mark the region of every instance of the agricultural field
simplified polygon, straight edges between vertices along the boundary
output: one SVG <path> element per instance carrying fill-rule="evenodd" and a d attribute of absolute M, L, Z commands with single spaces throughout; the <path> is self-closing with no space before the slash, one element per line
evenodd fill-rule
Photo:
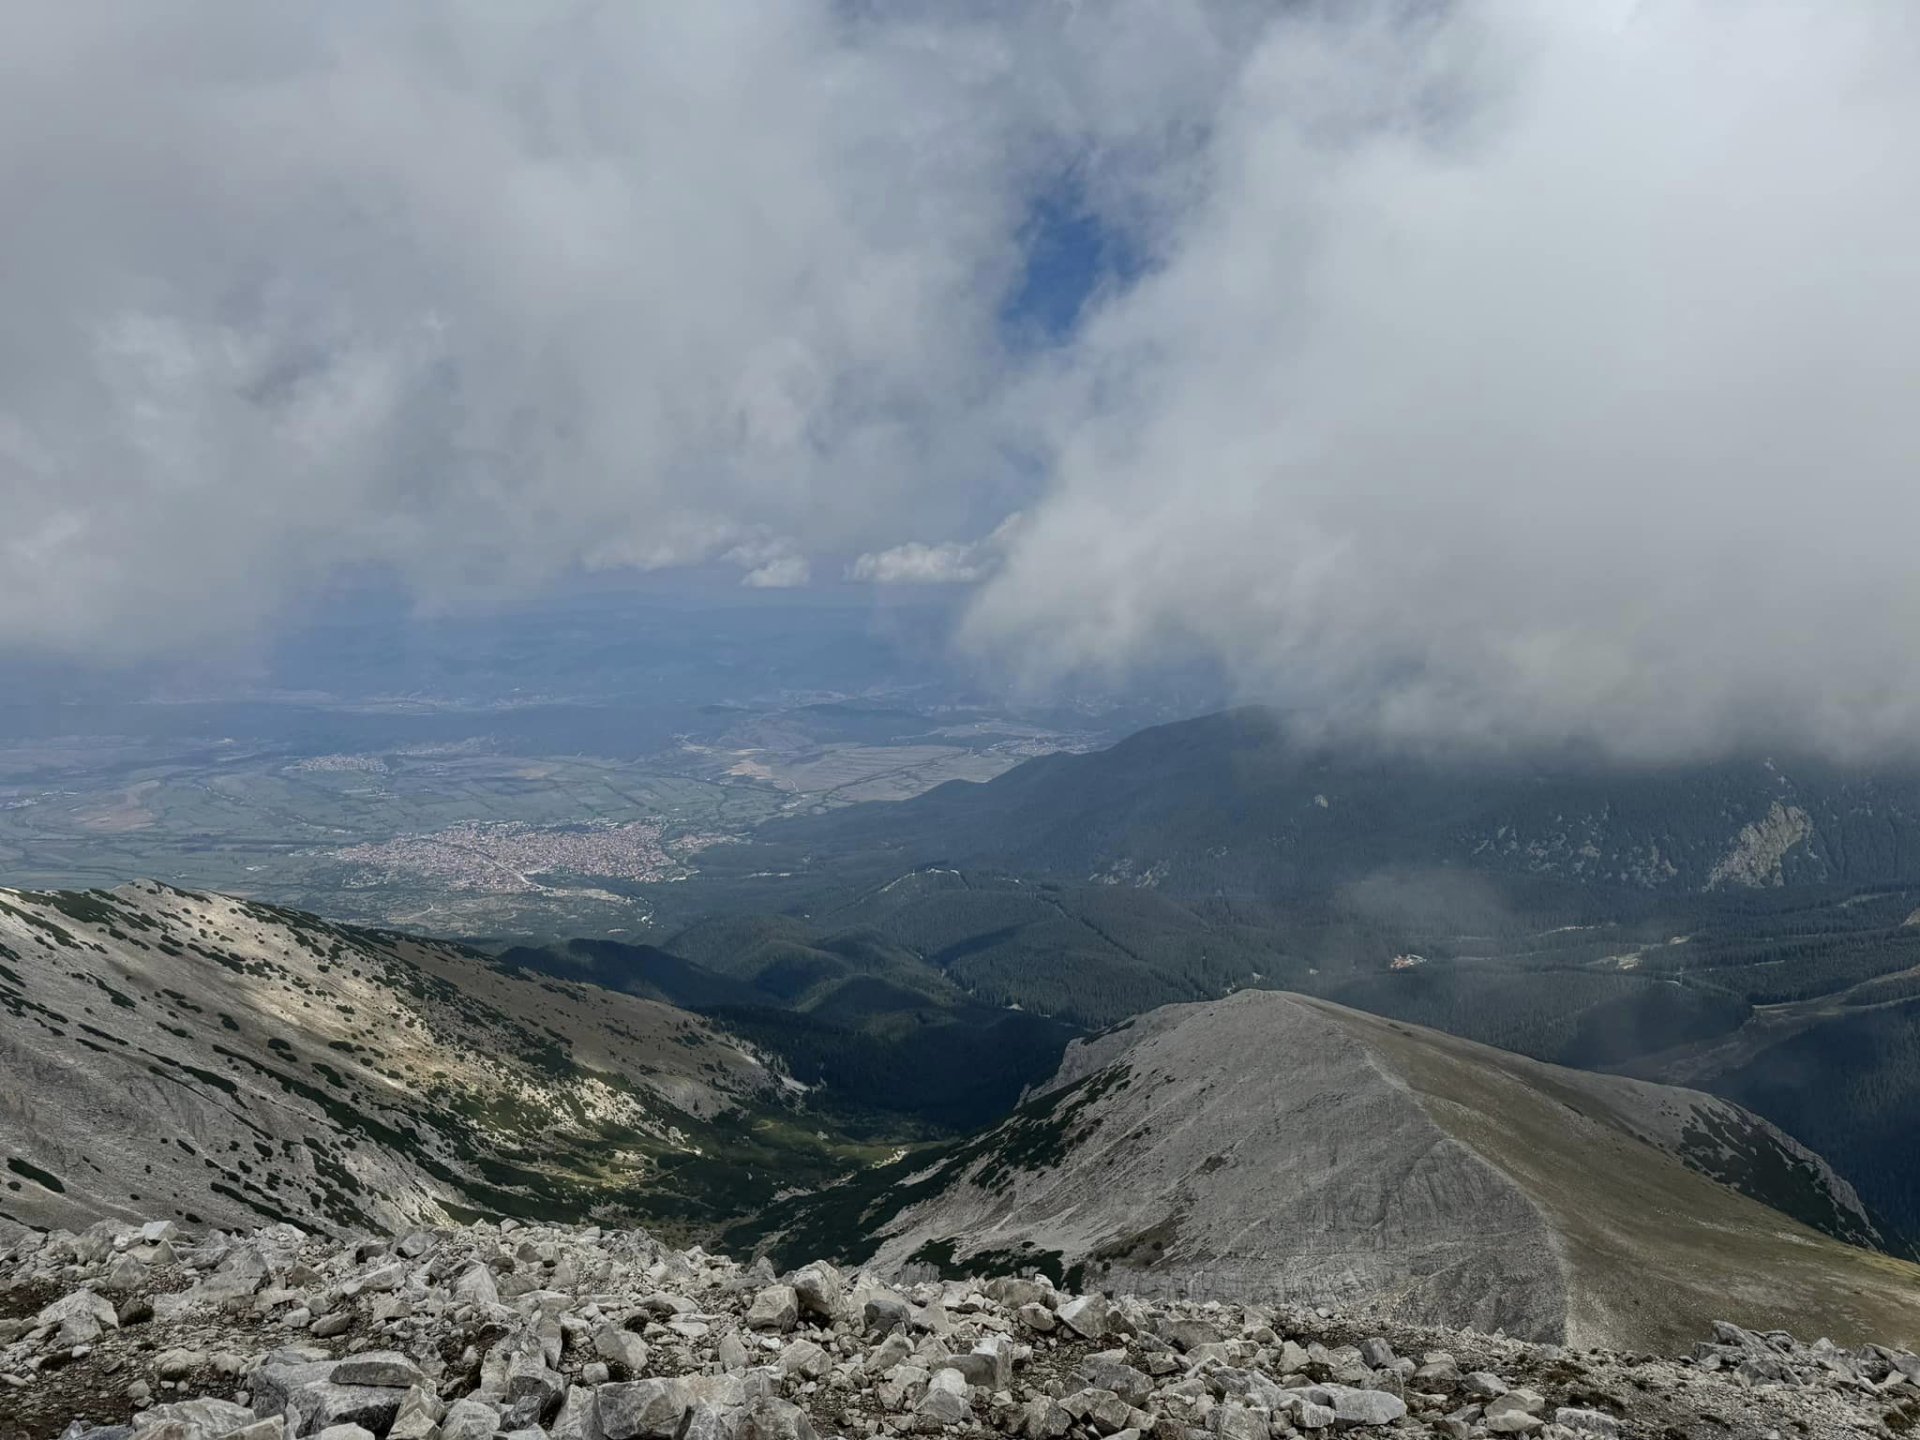
<path fill-rule="evenodd" d="M 459 935 L 627 934 L 648 925 L 647 887 L 697 874 L 704 852 L 739 841 L 765 820 L 876 799 L 903 800 L 950 779 L 987 780 L 1033 754 L 1089 741 L 1042 728 L 816 706 L 709 713 L 697 729 L 655 738 L 636 725 L 642 743 L 603 747 L 637 753 L 536 753 L 565 739 L 563 725 L 494 727 L 487 712 L 473 714 L 465 737 L 417 740 L 399 723 L 385 737 L 334 726 L 355 741 L 349 748 L 314 748 L 309 726 L 251 739 L 166 735 L 29 738 L 0 743 L 0 883 L 34 887 L 110 886 L 140 877 L 319 909 L 340 920 Z"/>

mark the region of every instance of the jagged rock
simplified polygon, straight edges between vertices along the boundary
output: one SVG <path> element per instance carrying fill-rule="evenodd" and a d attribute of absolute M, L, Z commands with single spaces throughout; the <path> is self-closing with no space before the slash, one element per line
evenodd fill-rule
<path fill-rule="evenodd" d="M 1041 1278 L 1029 1279 L 1007 1276 L 996 1276 L 984 1284 L 984 1293 L 1002 1307 L 1016 1310 L 1030 1302 L 1051 1306 L 1056 1293 L 1049 1282 Z"/>
<path fill-rule="evenodd" d="M 1077 1376 L 1089 1387 L 1112 1392 L 1131 1405 L 1138 1405 L 1154 1392 L 1153 1382 L 1147 1375 L 1120 1360 L 1105 1355 L 1096 1355 L 1083 1362 Z"/>
<path fill-rule="evenodd" d="M 112 1304 L 89 1289 L 82 1288 L 42 1308 L 34 1317 L 33 1327 L 59 1327 L 59 1343 L 69 1346 L 88 1342 L 98 1337 L 103 1329 L 118 1326 L 118 1312 Z"/>
<path fill-rule="evenodd" d="M 1485 1413 L 1489 1418 L 1515 1412 L 1537 1415 L 1544 1407 L 1544 1396 L 1525 1388 L 1504 1390 L 1502 1394 L 1489 1400 L 1485 1407 Z"/>
<path fill-rule="evenodd" d="M 558 1404 L 565 1388 L 564 1377 L 547 1366 L 545 1352 L 528 1349 L 512 1354 L 508 1364 L 503 1420 L 516 1429 L 542 1422 Z"/>
<path fill-rule="evenodd" d="M 875 1389 L 882 1406 L 891 1411 L 901 1410 L 915 1403 L 924 1394 L 932 1373 L 915 1365 L 900 1364 L 888 1368 L 880 1384 Z"/>
<path fill-rule="evenodd" d="M 925 1393 L 915 1408 L 915 1414 L 940 1425 L 960 1425 L 971 1419 L 970 1386 L 961 1372 L 952 1368 L 942 1368 L 931 1375 Z"/>
<path fill-rule="evenodd" d="M 1004 1390 L 1011 1381 L 1018 1353 L 1012 1340 L 1003 1334 L 993 1334 L 984 1337 L 975 1343 L 971 1355 L 987 1358 L 989 1364 L 988 1377 L 981 1383 L 991 1390 Z"/>
<path fill-rule="evenodd" d="M 402 1398 L 396 1417 L 384 1440 L 432 1440 L 439 1435 L 439 1421 L 446 1409 L 431 1392 L 416 1385 Z"/>
<path fill-rule="evenodd" d="M 824 1262 L 816 1262 L 794 1273 L 790 1280 L 801 1314 L 813 1316 L 830 1323 L 843 1317 L 846 1312 L 847 1304 L 844 1282 L 835 1268 Z"/>
<path fill-rule="evenodd" d="M 1590 1409 L 1563 1406 L 1556 1409 L 1554 1416 L 1554 1423 L 1571 1430 L 1609 1440 L 1620 1435 L 1621 1429 L 1619 1421 L 1610 1415 Z"/>
<path fill-rule="evenodd" d="M 255 1416 L 266 1417 L 283 1413 L 292 1394 L 303 1387 L 331 1379 L 332 1362 L 299 1359 L 288 1356 L 277 1361 L 272 1357 L 253 1373 L 251 1384 L 252 1406 Z"/>
<path fill-rule="evenodd" d="M 1056 1328 L 1058 1321 L 1052 1309 L 1045 1305 L 1037 1302 L 1028 1302 L 1020 1305 L 1016 1313 L 1019 1321 L 1025 1328 L 1041 1334 L 1049 1333 Z"/>
<path fill-rule="evenodd" d="M 655 1319 L 670 1320 L 696 1311 L 698 1307 L 684 1296 L 661 1291 L 654 1291 L 643 1296 L 637 1303 L 640 1309 Z"/>
<path fill-rule="evenodd" d="M 603 1384 L 596 1392 L 598 1420 L 607 1440 L 631 1440 L 635 1437 L 644 1437 L 648 1440 L 672 1440 L 687 1408 L 673 1382 L 659 1379 Z"/>
<path fill-rule="evenodd" d="M 1079 1296 L 1058 1306 L 1056 1312 L 1057 1320 L 1077 1334 L 1088 1339 L 1100 1339 L 1108 1333 L 1111 1321 L 1111 1305 L 1102 1295 Z"/>
<path fill-rule="evenodd" d="M 825 1375 L 831 1367 L 831 1357 L 824 1348 L 812 1340 L 801 1338 L 792 1341 L 782 1350 L 778 1358 L 778 1366 L 783 1374 L 815 1379 Z"/>
<path fill-rule="evenodd" d="M 1088 1387 L 1076 1391 L 1062 1398 L 1061 1405 L 1074 1417 L 1085 1422 L 1104 1435 L 1111 1435 L 1126 1427 L 1131 1408 L 1111 1391 Z M 1217 1408 L 1213 1413 L 1228 1407 L 1223 1406 Z"/>
<path fill-rule="evenodd" d="M 596 1354 L 611 1364 L 619 1365 L 629 1378 L 640 1376 L 646 1367 L 649 1351 L 648 1346 L 639 1336 L 613 1325 L 600 1325 L 593 1333 L 593 1347 Z"/>
<path fill-rule="evenodd" d="M 1270 1426 L 1259 1411 L 1237 1402 L 1226 1402 L 1212 1410 L 1207 1416 L 1206 1431 L 1222 1440 L 1264 1440 Z M 1102 1433 L 1110 1435 L 1118 1433 L 1110 1427 L 1112 1422 L 1103 1420 L 1097 1416 L 1090 1416 L 1093 1426 Z"/>
<path fill-rule="evenodd" d="M 1541 1417 L 1523 1411 L 1513 1410 L 1485 1418 L 1485 1427 L 1491 1435 L 1527 1435 L 1544 1428 L 1545 1423 Z"/>
<path fill-rule="evenodd" d="M 799 1302 L 794 1287 L 787 1285 L 774 1285 L 758 1292 L 743 1322 L 750 1328 L 783 1333 L 794 1328 L 799 1316 Z"/>
<path fill-rule="evenodd" d="M 561 1406 L 548 1427 L 552 1440 L 607 1440 L 600 1423 L 595 1388 L 585 1382 L 572 1385 L 563 1399 Z"/>
<path fill-rule="evenodd" d="M 858 1362 L 858 1369 L 870 1373 L 884 1373 L 907 1360 L 912 1353 L 912 1347 L 900 1332 L 891 1332 Z"/>
<path fill-rule="evenodd" d="M 107 1290 L 123 1293 L 137 1290 L 149 1282 L 152 1268 L 131 1254 L 123 1253 L 114 1259 L 108 1268 L 103 1284 Z"/>
<path fill-rule="evenodd" d="M 772 1372 L 762 1369 L 744 1376 L 728 1375 L 684 1375 L 677 1380 L 684 1403 L 690 1406 L 697 1404 L 710 1404 L 723 1407 L 738 1407 L 758 1398 L 772 1394 L 774 1389 Z"/>
<path fill-rule="evenodd" d="M 215 1437 L 252 1424 L 255 1418 L 246 1407 L 220 1399 L 202 1398 L 152 1407 L 140 1415 L 135 1427 L 137 1432 L 172 1430 L 181 1435 Z"/>
<path fill-rule="evenodd" d="M 1371 1427 L 1389 1425 L 1407 1414 L 1405 1401 L 1389 1393 L 1378 1390 L 1343 1388 L 1335 1391 L 1332 1398 L 1332 1407 L 1336 1424 Z"/>
<path fill-rule="evenodd" d="M 453 1285 L 452 1291 L 454 1299 L 490 1306 L 497 1305 L 500 1300 L 500 1293 L 492 1271 L 483 1265 L 473 1265 L 463 1272 Z"/>
<path fill-rule="evenodd" d="M 335 1383 L 346 1385 L 381 1386 L 406 1389 L 420 1384 L 424 1378 L 418 1366 L 404 1354 L 390 1352 L 362 1352 L 335 1363 L 330 1377 Z"/>
<path fill-rule="evenodd" d="M 702 1403 L 690 1408 L 683 1419 L 676 1440 L 736 1440 L 743 1416 L 741 1411 Z"/>
<path fill-rule="evenodd" d="M 866 1329 L 870 1332 L 882 1332 L 907 1328 L 910 1318 L 910 1308 L 904 1300 L 892 1295 L 874 1295 L 866 1299 L 863 1309 L 863 1318 Z"/>
<path fill-rule="evenodd" d="M 1224 1338 L 1214 1326 L 1198 1320 L 1181 1320 L 1167 1323 L 1158 1332 L 1178 1350 L 1185 1353 L 1201 1345 L 1218 1343 Z"/>
<path fill-rule="evenodd" d="M 176 1381 L 184 1378 L 208 1362 L 206 1354 L 200 1351 L 174 1347 L 160 1353 L 153 1362 L 153 1372 L 162 1381 Z"/>
<path fill-rule="evenodd" d="M 440 1440 L 492 1440 L 498 1427 L 498 1415 L 492 1408 L 477 1400 L 463 1399 L 454 1402 L 448 1409 L 440 1425 Z"/>
<path fill-rule="evenodd" d="M 1073 1416 L 1052 1397 L 1043 1395 L 1034 1397 L 1026 1403 L 1018 1423 L 1019 1432 L 1032 1440 L 1058 1440 L 1067 1435 L 1073 1423 Z"/>
<path fill-rule="evenodd" d="M 299 1387 L 287 1397 L 285 1411 L 297 1435 L 304 1436 L 333 1425 L 349 1423 L 358 1424 L 384 1434 L 397 1415 L 404 1392 L 390 1387 L 335 1384 L 330 1380 L 320 1380 Z"/>
<path fill-rule="evenodd" d="M 790 1402 L 774 1397 L 761 1397 L 749 1404 L 742 1415 L 736 1432 L 737 1440 L 817 1440 L 816 1432 L 806 1413 Z"/>
<path fill-rule="evenodd" d="M 1310 1399 L 1303 1399 L 1296 1405 L 1295 1414 L 1300 1429 L 1310 1432 L 1326 1429 L 1335 1425 L 1336 1413 L 1333 1407 Z"/>

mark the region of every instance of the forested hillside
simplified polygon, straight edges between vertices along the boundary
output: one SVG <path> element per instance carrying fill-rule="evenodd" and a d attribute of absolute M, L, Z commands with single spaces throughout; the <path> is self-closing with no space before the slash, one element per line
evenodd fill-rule
<path fill-rule="evenodd" d="M 938 864 L 990 866 L 1017 873 L 1199 893 L 1286 898 L 1365 878 L 1385 868 L 1439 866 L 1656 893 L 1781 886 L 1920 882 L 1920 770 L 1850 770 L 1812 759 L 1758 756 L 1706 765 L 1621 768 L 1584 752 L 1511 760 L 1411 756 L 1298 741 L 1275 712 L 1250 708 L 1145 730 L 1103 752 L 1037 758 L 985 784 L 952 782 L 905 803 L 861 806 L 765 828 L 758 844 L 712 861 L 715 874 L 735 879 L 769 869 L 843 875 Z"/>

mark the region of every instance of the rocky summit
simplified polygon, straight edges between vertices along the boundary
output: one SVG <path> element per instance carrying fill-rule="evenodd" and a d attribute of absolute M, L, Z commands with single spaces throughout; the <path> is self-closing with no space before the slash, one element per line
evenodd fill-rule
<path fill-rule="evenodd" d="M 817 1261 L 789 1273 L 661 1243 L 642 1230 L 522 1225 L 506 1220 L 359 1240 L 322 1238 L 283 1224 L 249 1233 L 187 1234 L 169 1220 L 35 1235 L 0 1253 L 0 1440 L 811 1440 L 820 1437 L 1011 1435 L 1033 1440 L 1273 1440 L 1298 1435 L 1534 1436 L 1549 1440 L 1892 1436 L 1920 1424 L 1920 1357 L 1876 1344 L 1848 1348 L 1720 1324 L 1681 1358 L 1564 1348 L 1471 1331 L 1360 1324 L 1336 1306 L 1297 1308 L 1067 1293 L 1042 1276 L 896 1285 Z"/>

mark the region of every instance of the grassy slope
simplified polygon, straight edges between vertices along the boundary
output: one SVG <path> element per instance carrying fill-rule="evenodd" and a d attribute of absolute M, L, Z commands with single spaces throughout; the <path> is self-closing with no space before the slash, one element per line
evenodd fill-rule
<path fill-rule="evenodd" d="M 1826 1334 L 1843 1343 L 1920 1341 L 1920 1266 L 1840 1243 L 1706 1179 L 1630 1136 L 1573 1074 L 1554 1072 L 1482 1046 L 1347 1011 L 1370 1045 L 1406 1080 L 1438 1123 L 1520 1181 L 1564 1239 L 1564 1260 L 1573 1270 L 1576 1304 L 1570 1323 L 1572 1344 L 1602 1344 L 1629 1332 L 1680 1347 L 1703 1332 L 1736 1298 L 1745 1323 Z"/>

